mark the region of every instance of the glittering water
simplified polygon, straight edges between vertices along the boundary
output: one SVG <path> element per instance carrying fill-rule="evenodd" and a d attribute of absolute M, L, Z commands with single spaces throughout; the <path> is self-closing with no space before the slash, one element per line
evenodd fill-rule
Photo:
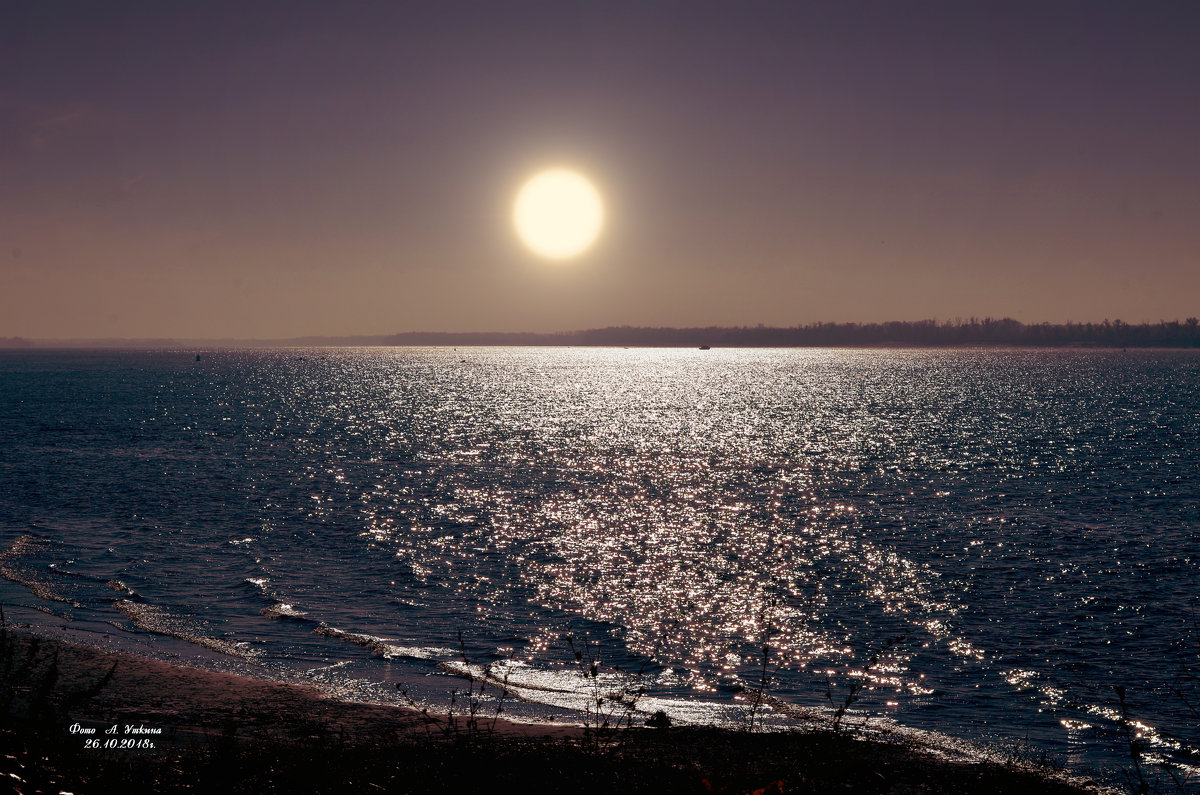
<path fill-rule="evenodd" d="M 1155 754 L 1185 773 L 1197 760 L 1200 695 L 1200 356 L 1195 352 L 497 349 L 491 348 L 203 352 L 25 352 L 0 355 L 0 597 L 22 620 L 154 654 L 178 654 L 257 673 L 303 677 L 348 697 L 443 703 L 468 673 L 508 684 L 507 713 L 596 719 L 596 711 L 621 719 L 636 696 L 635 721 L 660 708 L 683 721 L 747 723 L 765 674 L 769 687 L 760 717 L 771 723 L 830 714 L 853 694 L 848 721 L 905 726 L 990 742 L 1020 741 L 1083 770 L 1119 766 L 1128 754 L 1114 685 L 1126 687 L 1128 713 Z"/>

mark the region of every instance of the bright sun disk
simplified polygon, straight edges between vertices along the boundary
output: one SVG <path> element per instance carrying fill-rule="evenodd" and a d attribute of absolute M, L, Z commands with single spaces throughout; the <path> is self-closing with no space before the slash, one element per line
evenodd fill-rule
<path fill-rule="evenodd" d="M 576 172 L 565 169 L 552 169 L 538 173 L 523 184 L 517 194 L 513 207 L 513 223 L 522 242 L 534 253 L 549 259 L 561 260 L 577 256 L 590 247 L 598 237 L 604 222 L 604 205 L 599 193 L 589 180 Z"/>

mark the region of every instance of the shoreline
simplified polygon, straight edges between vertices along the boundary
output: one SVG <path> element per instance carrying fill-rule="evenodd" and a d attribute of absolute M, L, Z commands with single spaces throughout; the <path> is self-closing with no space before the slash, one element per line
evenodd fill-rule
<path fill-rule="evenodd" d="M 433 343 L 363 344 L 318 342 L 268 341 L 262 342 L 189 340 L 113 341 L 66 340 L 41 342 L 30 347 L 0 347 L 0 354 L 169 353 L 200 354 L 286 351 L 443 350 L 549 349 L 675 351 L 712 350 L 765 351 L 1007 351 L 1075 353 L 1100 352 L 1194 353 L 1200 350 L 1200 344 L 1078 343 L 1043 344 L 1014 342 L 943 342 L 926 344 L 902 341 L 888 342 L 809 344 L 681 343 L 675 344 L 623 343 L 465 343 L 443 342 Z"/>
<path fill-rule="evenodd" d="M 422 733 L 446 721 L 444 716 L 405 706 L 347 700 L 306 682 L 276 680 L 245 673 L 210 669 L 182 661 L 169 661 L 41 633 L 35 628 L 9 624 L 6 630 L 19 658 L 25 655 L 33 641 L 40 647 L 38 654 L 43 660 L 55 659 L 57 666 L 56 688 L 66 691 L 84 691 L 97 683 L 115 663 L 114 674 L 88 703 L 80 721 L 115 720 L 132 724 L 156 722 L 166 736 L 181 732 L 199 737 L 227 731 L 230 716 L 245 712 L 253 714 L 257 725 L 270 725 L 283 734 L 299 736 L 316 725 L 350 737 L 376 735 L 381 728 L 401 734 Z M 497 718 L 494 722 L 494 733 L 523 737 L 566 737 L 578 734 L 583 729 L 568 724 L 520 722 Z"/>
<path fill-rule="evenodd" d="M 464 715 L 455 720 L 405 707 L 341 701 L 307 685 L 274 682 L 93 648 L 8 627 L 3 649 L 17 698 L 0 710 L 3 769 L 33 787 L 22 791 L 100 792 L 115 775 L 135 783 L 125 791 L 335 792 L 343 781 L 386 791 L 420 792 L 453 788 L 472 790 L 506 781 L 535 791 L 566 788 L 582 792 L 748 792 L 760 789 L 783 792 L 819 792 L 845 788 L 866 792 L 1107 792 L 1102 785 L 1029 764 L 949 760 L 918 744 L 828 732 L 768 733 L 681 727 L 596 732 L 569 725 L 516 723 L 488 714 L 471 726 Z M 33 704 L 53 679 L 40 714 Z"/>

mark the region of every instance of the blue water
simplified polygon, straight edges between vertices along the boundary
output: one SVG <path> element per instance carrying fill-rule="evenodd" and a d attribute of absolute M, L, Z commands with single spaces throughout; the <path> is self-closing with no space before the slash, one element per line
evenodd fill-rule
<path fill-rule="evenodd" d="M 1198 763 L 1200 686 L 1200 351 L 631 350 L 560 348 L 412 348 L 225 351 L 0 352 L 0 593 L 10 619 L 142 654 L 315 684 L 347 699 L 423 702 L 442 710 L 471 674 L 508 684 L 505 713 L 528 718 L 639 720 L 661 708 L 680 721 L 777 725 L 830 717 L 859 684 L 847 719 L 857 725 L 916 729 L 1061 758 L 1074 770 L 1103 774 L 1128 764 L 1115 685 L 1126 687 L 1128 715 L 1150 758 L 1188 776 Z M 753 707 L 766 673 L 766 706 Z"/>

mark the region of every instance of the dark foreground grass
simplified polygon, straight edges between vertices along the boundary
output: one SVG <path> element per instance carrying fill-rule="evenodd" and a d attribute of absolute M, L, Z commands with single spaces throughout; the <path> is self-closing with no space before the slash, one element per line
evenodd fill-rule
<path fill-rule="evenodd" d="M 522 791 L 567 793 L 1076 793 L 1090 790 L 1052 777 L 1049 773 L 1015 766 L 944 761 L 919 748 L 825 732 L 770 734 L 679 727 L 639 728 L 598 735 L 591 732 L 503 724 L 496 731 L 445 731 L 447 723 L 419 712 L 323 699 L 312 691 L 156 663 L 42 640 L 30 654 L 30 636 L 9 635 L 5 652 L 13 662 L 0 689 L 11 696 L 7 713 L 0 716 L 0 793 L 369 793 Z M 103 740 L 106 727 L 136 725 L 164 730 L 152 736 L 154 749 L 109 750 L 84 747 L 89 736 Z M 97 728 L 98 735 L 71 733 L 71 726 Z M 96 686 L 118 664 L 99 690 Z"/>
<path fill-rule="evenodd" d="M 5 737 L 6 770 L 19 776 L 17 792 L 99 792 L 156 793 L 447 792 L 513 791 L 591 793 L 657 792 L 700 793 L 800 792 L 1065 793 L 1086 791 L 1030 773 L 1000 766 L 940 763 L 901 747 L 820 734 L 752 736 L 711 731 L 670 729 L 658 735 L 644 732 L 617 747 L 599 748 L 561 740 L 502 737 L 365 744 L 335 742 L 213 741 L 197 747 L 150 754 L 127 752 L 84 754 L 67 745 L 41 741 L 30 744 L 11 734 Z"/>

